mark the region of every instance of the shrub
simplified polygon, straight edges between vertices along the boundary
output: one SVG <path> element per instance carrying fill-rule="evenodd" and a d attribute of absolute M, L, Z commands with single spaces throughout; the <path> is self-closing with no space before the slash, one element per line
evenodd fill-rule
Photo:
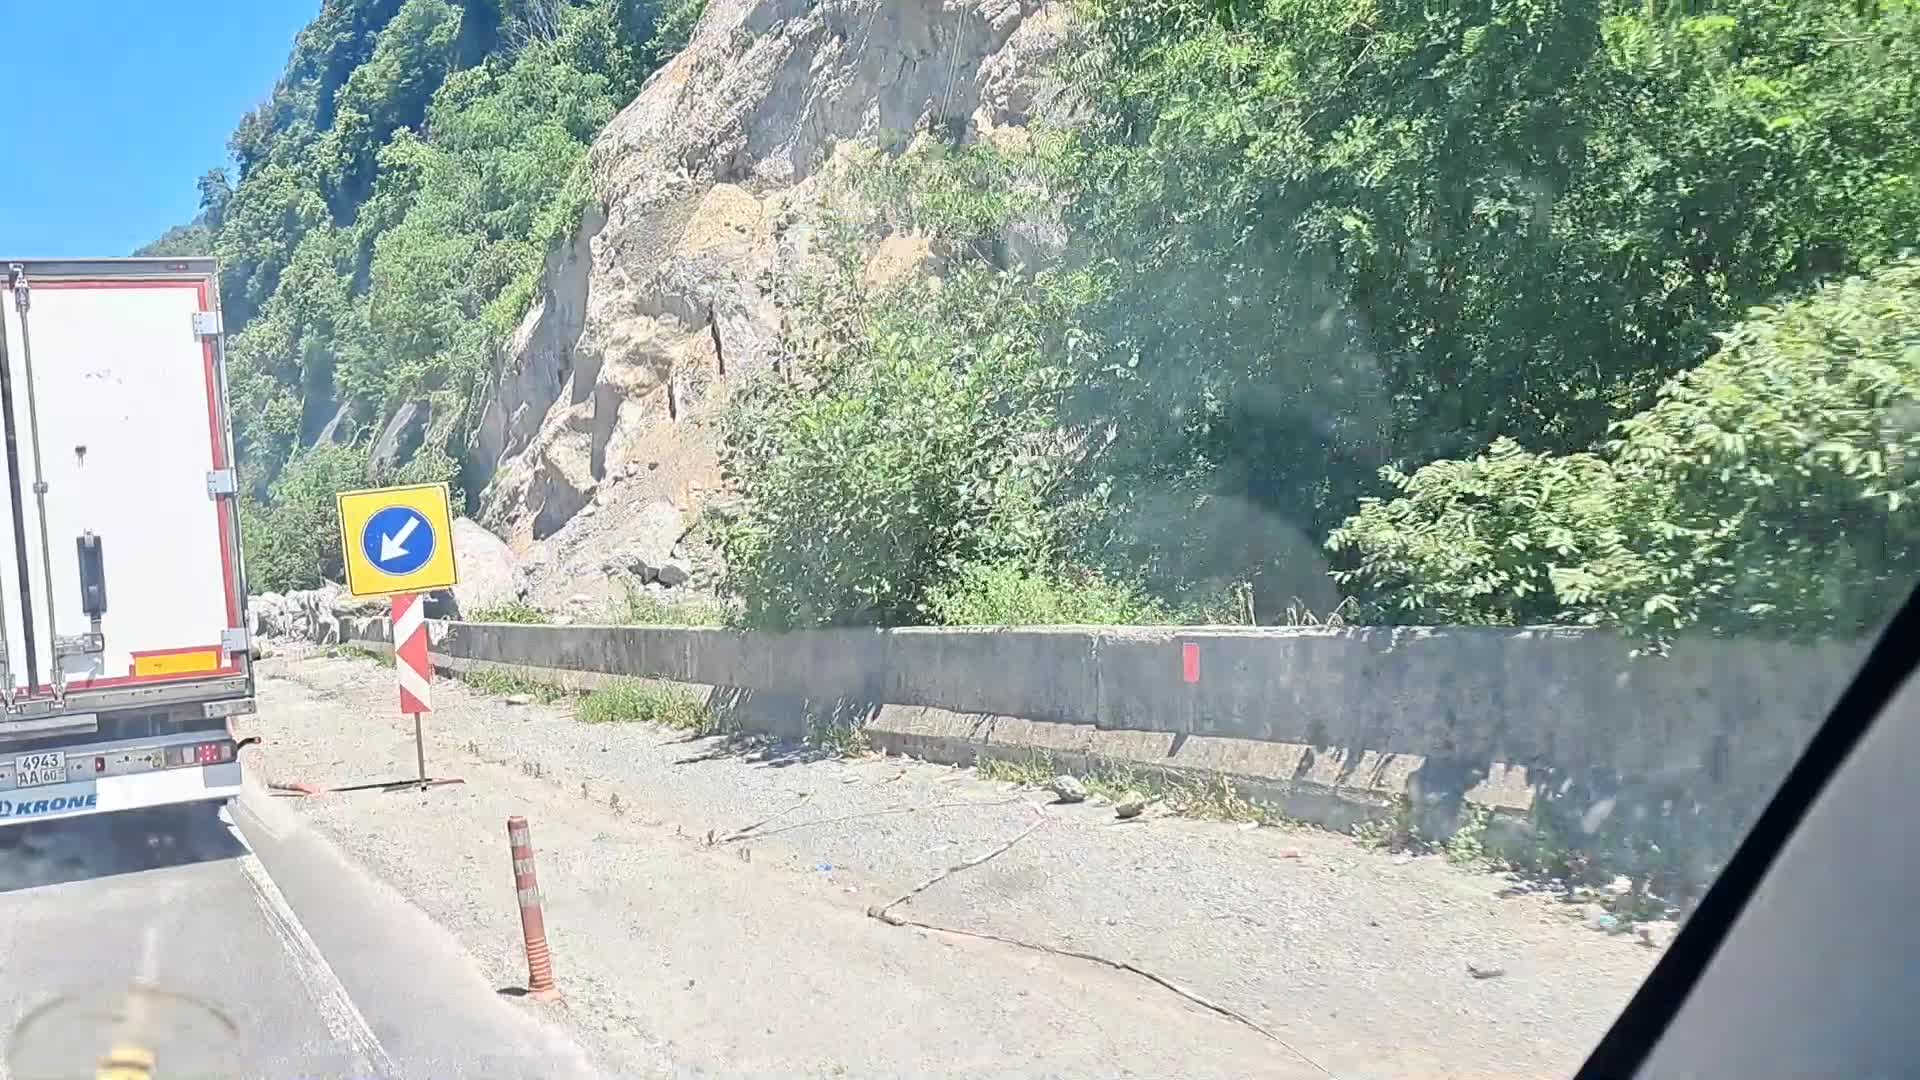
<path fill-rule="evenodd" d="M 932 589 L 928 606 L 936 622 L 947 625 L 1061 625 L 1084 624 L 1127 625 L 1159 624 L 1174 621 L 1173 613 L 1131 583 L 1107 578 L 1093 571 L 1070 568 L 1057 571 L 1031 570 L 1016 564 L 1000 563 L 968 566 L 948 582 Z"/>
<path fill-rule="evenodd" d="M 1512 440 L 1500 439 L 1484 455 L 1464 461 L 1440 460 L 1408 474 L 1387 467 L 1380 475 L 1399 494 L 1391 499 L 1369 498 L 1328 540 L 1329 549 L 1353 556 L 1354 566 L 1333 573 L 1337 582 L 1369 595 L 1374 619 L 1407 624 L 1519 624 L 1552 622 L 1570 618 L 1570 604 L 1554 589 L 1554 569 L 1579 565 L 1619 544 L 1616 505 L 1620 487 L 1610 462 L 1593 455 L 1544 455 L 1528 453 Z"/>
<path fill-rule="evenodd" d="M 1920 550 L 1920 260 L 1907 259 L 1831 284 L 1776 309 L 1762 307 L 1721 335 L 1716 355 L 1666 384 L 1651 408 L 1617 424 L 1605 457 L 1532 455 L 1505 441 L 1471 462 L 1436 462 L 1407 477 L 1387 470 L 1399 498 L 1367 501 L 1329 540 L 1355 561 L 1338 578 L 1365 591 L 1378 612 L 1394 621 L 1511 622 L 1550 618 L 1623 627 L 1658 644 L 1691 627 L 1717 633 L 1858 636 L 1876 629 L 1911 584 Z"/>
<path fill-rule="evenodd" d="M 330 446 L 312 448 L 295 457 L 273 483 L 265 504 L 248 497 L 241 504 L 242 551 L 249 587 L 255 590 L 280 591 L 318 587 L 324 579 L 338 580 L 342 572 L 342 553 L 335 494 L 366 486 L 367 462 L 364 450 Z"/>
<path fill-rule="evenodd" d="M 1655 406 L 1620 424 L 1611 455 L 1631 496 L 1619 509 L 1635 559 L 1597 560 L 1560 572 L 1555 586 L 1591 620 L 1630 625 L 1658 638 L 1695 626 L 1719 633 L 1757 632 L 1852 637 L 1874 632 L 1910 588 L 1920 564 L 1920 280 L 1920 259 L 1908 259 L 1834 283 L 1777 309 L 1760 309 L 1724 334 L 1717 355 L 1667 384 Z"/>
<path fill-rule="evenodd" d="M 895 624 L 922 620 L 930 587 L 969 562 L 1023 556 L 1052 546 L 1060 513 L 1058 456 L 1048 452 L 1065 375 L 1049 357 L 1072 297 L 1070 282 L 969 270 L 941 287 L 910 287 L 873 307 L 856 339 L 798 383 L 764 381 L 741 398 L 726 422 L 725 472 L 742 497 L 739 511 L 718 528 L 731 590 L 743 599 L 748 624 L 773 629 L 852 623 Z"/>

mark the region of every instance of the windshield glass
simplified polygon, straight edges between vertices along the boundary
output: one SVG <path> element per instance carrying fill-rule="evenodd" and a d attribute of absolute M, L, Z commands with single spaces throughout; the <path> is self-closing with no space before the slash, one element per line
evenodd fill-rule
<path fill-rule="evenodd" d="M 0 66 L 43 94 L 0 116 L 0 891 L 30 916 L 0 924 L 0 1025 L 19 1028 L 0 1080 L 92 1068 L 298 1076 L 707 1072 L 1520 1078 L 1570 1074 L 1670 944 L 1920 573 L 1920 3 L 1777 0 L 348 0 L 228 7 L 190 22 L 126 0 L 0 12 Z M 139 1002 L 188 1003 L 211 1018 L 138 1034 Z"/>

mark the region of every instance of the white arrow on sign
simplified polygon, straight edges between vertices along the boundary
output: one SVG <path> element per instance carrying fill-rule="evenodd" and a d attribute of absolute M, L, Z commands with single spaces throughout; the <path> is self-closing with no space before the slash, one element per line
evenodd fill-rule
<path fill-rule="evenodd" d="M 421 520 L 418 516 L 411 516 L 396 534 L 383 534 L 381 538 L 379 562 L 388 562 L 406 554 L 406 541 L 419 525 Z"/>

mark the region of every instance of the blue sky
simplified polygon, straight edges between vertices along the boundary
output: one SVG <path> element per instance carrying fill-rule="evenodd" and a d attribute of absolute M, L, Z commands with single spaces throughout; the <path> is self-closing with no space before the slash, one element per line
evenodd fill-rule
<path fill-rule="evenodd" d="M 196 179 L 209 168 L 229 165 L 225 143 L 241 116 L 269 93 L 291 50 L 294 35 L 319 12 L 319 0 L 205 0 L 189 5 L 152 0 L 0 0 L 0 188 L 0 258 L 122 256 L 197 212 Z"/>

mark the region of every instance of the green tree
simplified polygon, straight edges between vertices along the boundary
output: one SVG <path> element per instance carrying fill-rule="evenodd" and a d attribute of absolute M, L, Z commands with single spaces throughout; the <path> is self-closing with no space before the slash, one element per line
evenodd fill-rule
<path fill-rule="evenodd" d="M 1662 387 L 1655 405 L 1620 422 L 1605 455 L 1529 455 L 1507 440 L 1473 460 L 1435 462 L 1408 477 L 1388 471 L 1397 498 L 1366 501 L 1329 541 L 1356 561 L 1340 575 L 1390 621 L 1492 623 L 1567 621 L 1623 627 L 1659 644 L 1688 629 L 1727 634 L 1859 636 L 1879 626 L 1910 585 L 1920 550 L 1920 261 L 1908 259 L 1828 285 L 1778 308 L 1761 308 L 1720 335 L 1716 355 Z"/>
<path fill-rule="evenodd" d="M 242 118 L 230 141 L 237 179 L 217 168 L 201 176 L 199 215 L 141 250 L 147 254 L 216 254 L 222 263 L 222 296 L 229 332 L 228 369 L 238 450 L 254 491 L 248 510 L 274 581 L 313 580 L 319 565 L 294 566 L 323 552 L 272 528 L 280 498 L 303 489 L 273 482 L 298 462 L 304 477 L 321 467 L 309 445 L 339 410 L 364 421 L 388 417 L 402 402 L 429 399 L 434 420 L 425 445 L 392 476 L 438 480 L 455 477 L 476 404 L 488 386 L 497 349 L 530 305 L 545 253 L 575 232 L 591 196 L 584 166 L 587 145 L 655 64 L 679 49 L 698 4 L 621 0 L 325 0 L 317 17 L 299 36 L 271 97 Z M 679 38 L 652 43 L 655 27 Z"/>
<path fill-rule="evenodd" d="M 319 447 L 301 453 L 289 463 L 272 485 L 270 501 L 263 503 L 248 496 L 241 503 L 243 554 L 250 589 L 280 591 L 318 587 L 324 580 L 341 580 L 343 568 L 335 494 L 367 486 L 367 460 L 363 450 L 341 447 Z"/>
<path fill-rule="evenodd" d="M 1892 253 L 1916 233 L 1920 106 L 1912 80 L 1887 76 L 1920 66 L 1920 11 L 1910 4 L 1698 3 L 1677 7 L 1575 0 L 1483 0 L 1440 7 L 1412 0 L 1295 0 L 1281 4 L 1171 0 L 1153 5 L 1091 3 L 1091 49 L 1073 73 L 1093 119 L 1068 141 L 1057 179 L 1069 227 L 1094 263 L 1112 267 L 1114 288 L 1088 322 L 1111 347 L 1082 383 L 1074 414 L 1082 424 L 1124 415 L 1099 476 L 1127 498 L 1106 539 L 1116 562 L 1207 563 L 1188 510 L 1214 499 L 1248 505 L 1321 538 L 1376 486 L 1379 468 L 1475 454 L 1503 435 L 1552 454 L 1594 449 L 1612 418 L 1651 403 L 1655 389 L 1717 347 L 1710 333 L 1749 306 Z"/>
<path fill-rule="evenodd" d="M 434 94 L 453 67 L 461 30 L 462 10 L 445 0 L 407 0 L 379 34 L 371 57 L 353 69 L 334 97 L 332 125 L 315 149 L 315 169 L 322 178 L 335 217 L 344 218 L 364 199 L 372 182 L 378 148 L 398 128 L 419 125 Z"/>

